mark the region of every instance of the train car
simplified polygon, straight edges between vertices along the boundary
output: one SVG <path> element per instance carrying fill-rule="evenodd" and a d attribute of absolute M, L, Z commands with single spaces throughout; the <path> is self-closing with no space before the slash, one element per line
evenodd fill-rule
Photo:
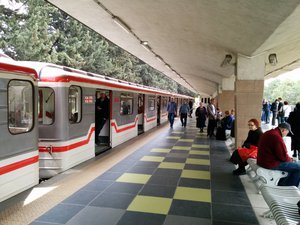
<path fill-rule="evenodd" d="M 37 109 L 37 75 L 36 71 L 28 67 L 19 65 L 17 62 L 4 55 L 0 55 L 0 134 L 0 202 L 5 200 L 39 183 L 39 163 L 38 142 Z"/>
<path fill-rule="evenodd" d="M 92 158 L 97 154 L 103 151 L 116 146 L 167 121 L 167 113 L 166 111 L 168 98 L 175 95 L 169 92 L 103 76 L 78 70 L 51 64 L 28 62 L 22 62 L 27 65 L 29 64 L 37 70 L 39 79 L 38 86 L 39 87 L 38 94 L 39 98 L 38 103 L 39 145 L 40 169 L 40 178 L 49 178 L 82 162 Z M 97 93 L 104 93 L 109 100 L 109 117 L 101 131 L 99 137 L 102 143 L 95 147 L 95 105 Z M 177 98 L 189 98 L 186 96 L 176 95 Z"/>

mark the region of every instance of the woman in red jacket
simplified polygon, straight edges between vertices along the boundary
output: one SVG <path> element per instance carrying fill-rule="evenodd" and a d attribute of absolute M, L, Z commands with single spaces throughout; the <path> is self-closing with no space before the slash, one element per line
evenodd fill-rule
<path fill-rule="evenodd" d="M 243 142 L 242 148 L 239 148 L 233 152 L 231 157 L 230 160 L 233 164 L 237 164 L 238 168 L 237 169 L 233 171 L 233 175 L 242 175 L 246 174 L 245 166 L 247 165 L 247 159 L 250 158 L 257 158 L 257 148 L 260 138 L 263 133 L 260 127 L 259 121 L 256 119 L 250 119 L 248 122 L 249 130 L 247 138 L 244 143 Z"/>

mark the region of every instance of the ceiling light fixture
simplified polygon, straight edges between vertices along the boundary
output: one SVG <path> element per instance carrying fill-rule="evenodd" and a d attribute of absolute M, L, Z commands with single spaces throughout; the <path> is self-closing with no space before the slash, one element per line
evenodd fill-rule
<path fill-rule="evenodd" d="M 269 63 L 273 66 L 274 66 L 278 63 L 277 56 L 275 53 L 273 53 L 269 55 Z"/>
<path fill-rule="evenodd" d="M 155 56 L 159 61 L 164 62 L 162 58 L 163 57 L 161 57 L 158 55 Z"/>
<path fill-rule="evenodd" d="M 112 18 L 115 23 L 119 26 L 125 31 L 128 33 L 131 33 L 131 28 L 123 21 L 118 17 L 117 16 L 113 16 Z"/>
<path fill-rule="evenodd" d="M 221 67 L 223 67 L 229 65 L 230 65 L 230 63 L 232 59 L 233 58 L 231 54 L 226 54 L 224 59 L 222 63 L 221 62 Z"/>

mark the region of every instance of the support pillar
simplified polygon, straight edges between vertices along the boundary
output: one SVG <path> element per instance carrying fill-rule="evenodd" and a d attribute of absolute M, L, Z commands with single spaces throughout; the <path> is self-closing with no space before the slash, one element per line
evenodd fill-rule
<path fill-rule="evenodd" d="M 230 110 L 235 108 L 235 75 L 233 75 L 229 78 L 223 78 L 222 81 L 222 85 L 219 92 L 218 99 L 218 106 L 221 110 L 223 113 L 227 110 L 230 111 Z"/>
<path fill-rule="evenodd" d="M 236 112 L 235 129 L 235 133 L 236 147 L 240 147 L 245 140 L 247 136 L 249 129 L 247 125 L 248 120 L 254 118 L 258 119 L 260 122 L 261 114 L 262 102 L 264 86 L 265 62 L 265 56 L 261 55 L 249 58 L 238 54 L 237 63 L 237 78 L 235 84 L 235 108 Z"/>

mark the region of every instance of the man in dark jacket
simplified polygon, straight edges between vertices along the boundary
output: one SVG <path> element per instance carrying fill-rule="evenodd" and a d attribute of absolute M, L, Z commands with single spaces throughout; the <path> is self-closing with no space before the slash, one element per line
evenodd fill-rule
<path fill-rule="evenodd" d="M 300 163 L 292 162 L 292 158 L 289 157 L 285 144 L 282 137 L 286 136 L 290 131 L 292 134 L 290 125 L 287 123 L 280 123 L 277 128 L 268 131 L 264 133 L 261 137 L 258 145 L 258 149 L 257 164 L 262 167 L 268 169 L 279 170 L 288 172 L 288 177 L 284 178 L 285 179 L 280 180 L 279 185 L 284 186 L 294 186 L 298 187 L 300 180 Z"/>
<path fill-rule="evenodd" d="M 292 150 L 294 150 L 294 155 L 292 156 L 296 157 L 298 152 L 298 158 L 300 158 L 300 120 L 300 102 L 298 102 L 293 112 L 291 112 L 289 116 L 287 121 L 291 126 L 292 131 L 294 135 L 291 135 L 292 143 Z"/>
<path fill-rule="evenodd" d="M 97 92 L 97 96 L 95 106 L 95 144 L 98 145 L 100 144 L 99 137 L 101 130 L 109 117 L 109 100 L 106 95 L 105 92 Z"/>

